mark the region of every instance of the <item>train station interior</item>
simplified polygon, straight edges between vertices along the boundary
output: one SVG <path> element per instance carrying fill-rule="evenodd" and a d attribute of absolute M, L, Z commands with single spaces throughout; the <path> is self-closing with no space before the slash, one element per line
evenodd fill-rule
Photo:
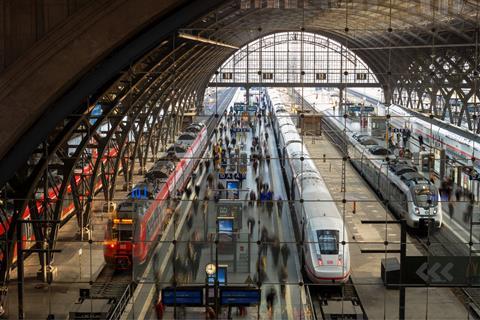
<path fill-rule="evenodd" d="M 11 0 L 0 0 L 0 235 L 0 319 L 402 319 L 480 319 L 480 2 L 473 0 Z"/>

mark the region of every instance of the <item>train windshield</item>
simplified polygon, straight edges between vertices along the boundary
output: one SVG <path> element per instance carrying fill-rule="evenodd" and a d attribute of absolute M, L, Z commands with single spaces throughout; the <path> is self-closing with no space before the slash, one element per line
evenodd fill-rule
<path fill-rule="evenodd" d="M 117 240 L 118 241 L 132 241 L 133 239 L 133 233 L 132 226 L 130 225 L 121 225 L 113 229 L 113 235 L 112 233 L 113 238 Z"/>
<path fill-rule="evenodd" d="M 317 234 L 318 242 L 321 254 L 329 255 L 338 254 L 339 250 L 339 231 L 337 230 L 317 230 Z"/>
<path fill-rule="evenodd" d="M 414 202 L 416 206 L 426 208 L 433 207 L 437 206 L 438 202 L 438 199 L 436 190 L 434 187 L 427 185 L 423 185 L 425 186 L 419 186 L 415 189 L 413 193 L 414 195 Z"/>

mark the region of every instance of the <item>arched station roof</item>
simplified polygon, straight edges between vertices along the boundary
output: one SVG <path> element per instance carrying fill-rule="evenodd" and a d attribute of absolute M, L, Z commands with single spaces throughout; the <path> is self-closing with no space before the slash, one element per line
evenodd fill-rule
<path fill-rule="evenodd" d="M 252 41 L 238 50 L 224 62 L 211 78 L 210 86 L 259 86 L 283 86 L 287 85 L 296 86 L 334 86 L 338 87 L 343 85 L 356 86 L 369 86 L 379 84 L 373 71 L 360 57 L 340 43 L 321 35 L 299 31 L 291 31 L 271 34 Z"/>
<path fill-rule="evenodd" d="M 321 35 L 338 42 L 353 52 L 364 61 L 384 88 L 386 101 L 391 101 L 394 91 L 436 94 L 440 91 L 448 97 L 453 90 L 460 94 L 466 85 L 471 90 L 461 98 L 468 99 L 478 94 L 478 15 L 480 8 L 476 1 L 456 0 L 447 1 L 435 0 L 402 1 L 398 0 L 191 0 L 110 0 L 76 1 L 83 4 L 66 15 L 58 10 L 63 5 L 68 9 L 73 0 L 51 1 L 10 1 L 0 9 L 3 24 L 0 28 L 3 70 L 0 76 L 0 182 L 5 197 L 15 199 L 13 222 L 26 207 L 36 207 L 35 197 L 46 185 L 61 197 L 71 185 L 71 178 L 76 170 L 92 159 L 93 173 L 85 177 L 85 185 L 91 189 L 100 173 L 115 182 L 121 165 L 126 182 L 136 166 L 141 168 L 151 148 L 155 151 L 179 130 L 183 113 L 202 102 L 204 91 L 212 75 L 235 50 L 227 47 L 179 38 L 179 33 L 204 38 L 238 47 L 270 34 L 287 31 L 302 31 Z M 63 201 L 43 203 L 49 219 L 57 220 Z M 1 279 L 6 280 L 11 262 L 4 253 L 0 273 Z M 55 242 L 57 226 L 35 236 Z M 87 223 L 90 203 L 86 201 L 85 208 L 75 208 Z M 2 224 L 13 216 L 0 207 Z M 104 189 L 105 198 L 110 198 L 115 188 Z M 13 239 L 14 228 L 9 228 L 6 238 Z M 112 159 L 106 154 L 113 149 L 118 156 Z M 443 68 L 447 60 L 456 72 Z M 92 158 L 92 151 L 105 157 Z M 431 105 L 431 112 L 436 114 L 440 111 Z M 107 164 L 97 159 L 109 159 Z M 443 88 L 446 80 L 449 87 Z"/>
<path fill-rule="evenodd" d="M 184 65 L 197 71 L 196 83 L 207 84 L 203 77 L 212 73 L 233 53 L 231 49 L 206 45 L 174 37 L 180 31 L 224 42 L 240 47 L 255 39 L 274 32 L 300 30 L 321 34 L 337 41 L 356 52 L 374 71 L 379 81 L 386 87 L 391 86 L 415 61 L 428 59 L 433 54 L 440 55 L 447 51 L 465 55 L 476 48 L 479 5 L 474 1 L 449 1 L 425 0 L 411 1 L 389 0 L 320 1 L 312 0 L 268 0 L 202 1 L 162 1 L 144 0 L 104 1 L 88 2 L 70 17 L 39 39 L 2 73 L 0 80 L 0 106 L 3 111 L 0 121 L 0 126 L 3 139 L 0 143 L 1 169 L 23 161 L 48 133 L 70 113 L 85 113 L 88 98 L 90 103 L 101 95 L 115 79 L 123 77 L 124 81 L 130 81 L 127 70 L 133 71 L 139 67 L 142 55 L 150 61 L 170 56 L 171 61 L 185 58 Z M 146 34 L 156 26 L 160 26 L 156 33 Z M 88 78 L 95 71 L 104 75 Z M 5 182 L 5 175 L 1 174 L 0 182 Z M 196 59 L 187 59 L 192 54 L 197 55 Z M 10 24 L 15 25 L 15 18 L 11 17 Z M 72 91 L 74 96 L 64 99 Z M 143 45 L 134 46 L 135 40 Z M 177 69 L 176 76 L 182 75 Z"/>

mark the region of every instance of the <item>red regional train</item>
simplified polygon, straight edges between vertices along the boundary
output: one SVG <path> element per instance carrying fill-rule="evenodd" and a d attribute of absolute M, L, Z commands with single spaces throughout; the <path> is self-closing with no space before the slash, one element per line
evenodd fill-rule
<path fill-rule="evenodd" d="M 71 186 L 69 184 L 63 201 L 62 211 L 60 215 L 61 224 L 65 223 L 73 216 L 75 208 L 73 202 Z M 23 249 L 29 249 L 35 245 L 35 238 L 31 224 L 25 223 L 23 225 Z M 5 234 L 9 229 L 13 214 L 13 204 L 5 202 L 4 207 L 7 214 L 7 220 L 0 222 L 0 239 L 5 237 Z M 91 175 L 93 171 L 93 166 L 97 158 L 97 154 L 93 151 L 92 156 L 92 161 L 90 162 L 81 169 L 81 173 L 75 173 L 74 178 L 77 185 L 79 185 L 81 181 L 81 175 Z M 37 192 L 36 201 L 36 206 L 39 213 L 41 216 L 44 209 L 43 206 L 45 198 L 42 190 L 41 192 Z M 58 201 L 58 195 L 57 191 L 60 187 L 61 181 L 59 181 L 57 187 L 48 190 L 48 198 L 50 203 L 54 203 Z M 108 151 L 108 155 L 102 158 L 102 162 L 106 162 L 108 157 L 112 158 L 117 156 L 118 150 L 113 148 Z M 101 173 L 98 173 L 94 188 L 95 193 L 101 189 L 102 185 L 102 180 L 98 176 Z M 25 220 L 29 220 L 31 215 L 29 206 L 28 208 L 27 206 L 22 215 L 21 219 Z M 15 244 L 13 261 L 16 262 L 17 253 L 16 246 Z M 3 246 L 0 255 L 0 262 L 3 257 L 4 252 L 6 251 Z"/>
<path fill-rule="evenodd" d="M 166 223 L 168 201 L 171 195 L 175 195 L 178 190 L 183 190 L 187 183 L 207 143 L 207 129 L 204 123 L 193 123 L 185 130 L 191 132 L 196 131 L 196 138 L 188 146 L 185 153 L 180 156 L 176 153 L 175 148 L 165 157 L 156 162 L 145 176 L 145 180 L 134 187 L 128 198 L 118 205 L 114 217 L 108 221 L 105 233 L 104 250 L 104 257 L 107 264 L 113 266 L 117 269 L 129 269 L 133 266 L 143 264 L 147 259 L 149 251 L 154 247 L 162 232 Z"/>

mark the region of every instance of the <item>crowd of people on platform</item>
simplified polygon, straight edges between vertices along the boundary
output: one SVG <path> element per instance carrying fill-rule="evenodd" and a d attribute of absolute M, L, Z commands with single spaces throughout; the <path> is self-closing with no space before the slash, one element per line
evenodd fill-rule
<path fill-rule="evenodd" d="M 171 281 L 177 284 L 190 283 L 197 278 L 197 273 L 200 268 L 201 234 L 196 230 L 192 230 L 194 218 L 198 212 L 202 212 L 204 225 L 207 226 L 209 207 L 211 200 L 217 201 L 222 198 L 225 186 L 217 177 L 219 173 L 229 172 L 235 165 L 240 157 L 240 152 L 246 149 L 247 135 L 247 129 L 252 133 L 252 141 L 250 147 L 250 162 L 255 183 L 255 188 L 246 193 L 250 213 L 254 211 L 259 215 L 267 213 L 271 220 L 275 203 L 277 203 L 278 214 L 282 215 L 283 207 L 282 197 L 274 198 L 274 192 L 272 186 L 264 180 L 265 166 L 270 168 L 269 134 L 267 129 L 270 125 L 271 120 L 264 108 L 260 110 L 246 119 L 231 108 L 224 119 L 214 131 L 214 142 L 210 144 L 209 148 L 212 161 L 205 159 L 202 163 L 206 176 L 206 187 L 203 199 L 199 199 L 200 195 L 200 187 L 196 188 L 192 204 L 192 210 L 187 214 L 186 223 L 189 232 L 193 232 L 185 245 L 185 252 L 178 252 L 173 263 L 175 271 Z M 277 268 L 281 297 L 285 297 L 288 274 L 287 263 L 291 252 L 287 243 L 281 245 L 278 234 L 273 233 L 263 226 L 261 230 L 259 247 L 254 280 L 258 285 L 268 280 L 267 269 L 268 253 L 271 253 L 273 264 Z M 277 300 L 277 291 L 273 286 L 267 289 L 265 299 L 268 312 L 272 318 L 275 304 Z M 251 238 L 256 220 L 251 214 L 247 220 L 248 230 Z M 159 319 L 164 311 L 161 301 L 156 307 Z M 206 311 L 206 316 L 216 318 L 215 311 L 211 308 Z M 238 308 L 237 315 L 241 317 L 246 315 L 246 308 Z M 158 265 L 160 258 L 155 254 L 153 263 Z M 207 228 L 204 229 L 203 239 L 207 241 Z M 213 165 L 211 172 L 210 169 L 211 161 Z M 200 200 L 204 200 L 201 206 Z"/>

